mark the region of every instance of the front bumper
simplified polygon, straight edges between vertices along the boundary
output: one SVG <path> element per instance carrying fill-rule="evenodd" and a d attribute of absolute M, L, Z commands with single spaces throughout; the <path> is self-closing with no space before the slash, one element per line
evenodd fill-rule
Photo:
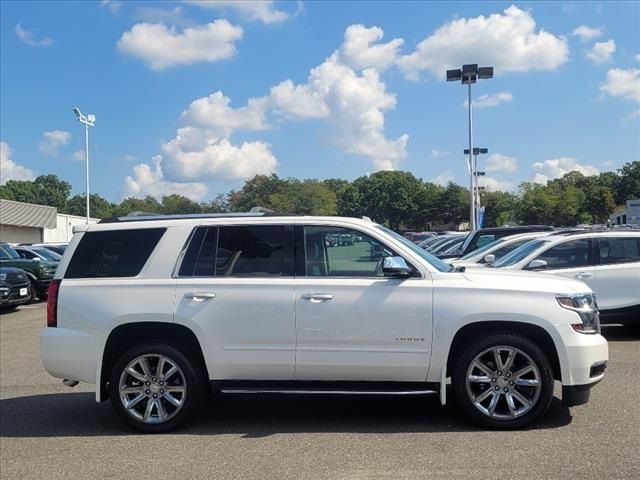
<path fill-rule="evenodd" d="M 6 283 L 0 286 L 0 306 L 5 306 L 20 305 L 28 302 L 31 297 L 29 289 L 29 281 L 22 284 L 10 284 Z M 26 295 L 20 295 L 20 290 L 26 288 L 27 292 Z"/>
<path fill-rule="evenodd" d="M 589 401 L 591 388 L 595 386 L 600 380 L 593 383 L 584 385 L 564 386 L 562 388 L 562 405 L 566 407 L 571 407 L 585 404 Z"/>

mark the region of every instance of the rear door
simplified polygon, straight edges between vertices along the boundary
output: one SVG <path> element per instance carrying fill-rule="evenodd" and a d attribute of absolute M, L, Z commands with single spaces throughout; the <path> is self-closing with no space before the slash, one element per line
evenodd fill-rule
<path fill-rule="evenodd" d="M 295 323 L 293 305 L 293 226 L 264 224 L 254 225 L 226 225 L 197 228 L 193 234 L 178 273 L 176 294 L 175 321 L 198 331 L 205 338 L 208 364 L 211 377 L 217 379 L 260 380 L 292 380 L 294 375 L 295 343 Z"/>
<path fill-rule="evenodd" d="M 596 267 L 594 288 L 599 308 L 605 310 L 624 308 L 640 304 L 640 237 L 601 237 L 596 240 L 599 261 Z"/>
<path fill-rule="evenodd" d="M 571 239 L 558 243 L 544 251 L 532 260 L 544 260 L 547 264 L 546 268 L 535 270 L 584 281 L 589 287 L 595 291 L 595 264 L 593 248 L 593 240 L 588 238 L 580 238 L 576 239 Z"/>

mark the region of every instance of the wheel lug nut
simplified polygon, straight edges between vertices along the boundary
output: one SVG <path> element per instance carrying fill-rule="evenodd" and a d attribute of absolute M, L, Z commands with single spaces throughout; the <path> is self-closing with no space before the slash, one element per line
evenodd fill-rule
<path fill-rule="evenodd" d="M 497 392 L 499 390 L 499 386 L 496 386 L 495 389 Z"/>
<path fill-rule="evenodd" d="M 148 381 L 146 381 L 145 384 L 145 385 L 149 386 L 147 385 L 150 385 L 150 382 Z"/>
<path fill-rule="evenodd" d="M 150 394 L 150 390 L 146 390 L 145 392 L 147 395 Z"/>
<path fill-rule="evenodd" d="M 496 378 L 491 378 L 491 382 L 496 382 Z"/>
<path fill-rule="evenodd" d="M 157 378 L 156 380 L 156 377 L 152 377 L 152 381 L 155 382 L 156 382 Z"/>
<path fill-rule="evenodd" d="M 506 387 L 505 386 L 504 391 L 505 393 L 509 391 L 510 390 Z"/>
<path fill-rule="evenodd" d="M 515 382 L 511 381 L 510 380 L 509 385 L 513 386 L 515 384 L 513 383 Z"/>
<path fill-rule="evenodd" d="M 162 388 L 160 391 L 160 394 L 164 394 L 164 390 Z"/>
<path fill-rule="evenodd" d="M 497 371 L 497 373 L 499 376 L 503 374 L 502 373 L 501 371 Z"/>
<path fill-rule="evenodd" d="M 157 394 L 153 394 L 153 398 L 157 398 Z"/>
<path fill-rule="evenodd" d="M 165 384 L 163 383 L 165 382 L 161 381 L 158 383 L 162 386 Z"/>
<path fill-rule="evenodd" d="M 511 377 L 511 372 L 508 372 L 506 376 L 509 378 Z"/>

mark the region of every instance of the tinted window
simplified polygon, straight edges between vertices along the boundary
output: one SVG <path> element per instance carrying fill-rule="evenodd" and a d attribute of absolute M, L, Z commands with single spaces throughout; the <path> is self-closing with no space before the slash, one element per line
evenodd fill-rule
<path fill-rule="evenodd" d="M 198 227 L 194 231 L 183 259 L 179 272 L 179 276 L 214 276 L 215 251 L 217 227 Z"/>
<path fill-rule="evenodd" d="M 622 238 L 603 238 L 599 239 L 600 264 L 610 264 L 640 261 L 640 238 Z"/>
<path fill-rule="evenodd" d="M 215 276 L 279 276 L 284 274 L 285 270 L 284 262 L 285 226 L 259 225 L 261 226 L 227 226 L 219 227 L 219 236 L 217 244 L 217 253 L 215 261 Z"/>
<path fill-rule="evenodd" d="M 575 268 L 589 265 L 589 239 L 579 239 L 558 244 L 539 255 L 535 260 L 543 260 L 547 262 L 547 269 L 552 269 Z"/>
<path fill-rule="evenodd" d="M 0 258 L 5 259 L 19 259 L 20 257 L 16 251 L 9 245 L 0 245 Z"/>
<path fill-rule="evenodd" d="M 523 260 L 550 240 L 546 239 L 538 239 L 536 240 L 531 240 L 507 254 L 500 259 L 491 264 L 492 267 L 497 268 L 513 265 Z"/>
<path fill-rule="evenodd" d="M 195 267 L 200 251 L 204 237 L 207 232 L 207 227 L 197 227 L 194 231 L 191 237 L 180 267 L 179 274 L 181 276 L 192 276 L 194 272 Z"/>
<path fill-rule="evenodd" d="M 164 227 L 148 229 L 93 232 L 85 233 L 76 249 L 65 274 L 65 278 L 125 277 L 130 277 L 138 274 L 146 262 L 165 231 Z"/>
<path fill-rule="evenodd" d="M 523 239 L 504 246 L 493 251 L 495 259 L 499 259 L 515 250 L 529 241 L 529 239 Z M 480 261 L 484 264 L 484 259 Z"/>
<path fill-rule="evenodd" d="M 304 228 L 305 234 L 305 264 L 307 276 L 326 276 L 373 277 L 384 276 L 382 270 L 382 259 L 387 256 L 394 256 L 393 252 L 377 240 L 364 233 L 346 228 L 325 226 L 308 226 Z M 346 240 L 338 242 L 337 238 Z"/>

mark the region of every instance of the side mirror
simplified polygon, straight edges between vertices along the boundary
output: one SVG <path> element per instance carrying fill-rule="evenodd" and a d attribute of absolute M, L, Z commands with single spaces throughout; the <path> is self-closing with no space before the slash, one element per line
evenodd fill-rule
<path fill-rule="evenodd" d="M 385 257 L 383 260 L 383 266 L 382 270 L 384 275 L 390 277 L 409 277 L 413 274 L 413 270 L 406 262 L 403 257 L 397 256 L 393 256 L 391 257 Z"/>
<path fill-rule="evenodd" d="M 528 270 L 534 270 L 545 269 L 548 265 L 548 264 L 545 260 L 541 260 L 537 259 L 529 263 L 526 268 Z"/>
<path fill-rule="evenodd" d="M 36 257 L 32 258 L 33 261 L 40 262 L 41 260 L 39 257 Z"/>
<path fill-rule="evenodd" d="M 488 254 L 484 256 L 484 259 L 485 263 L 490 264 L 494 262 L 495 260 L 495 255 L 493 254 Z"/>

